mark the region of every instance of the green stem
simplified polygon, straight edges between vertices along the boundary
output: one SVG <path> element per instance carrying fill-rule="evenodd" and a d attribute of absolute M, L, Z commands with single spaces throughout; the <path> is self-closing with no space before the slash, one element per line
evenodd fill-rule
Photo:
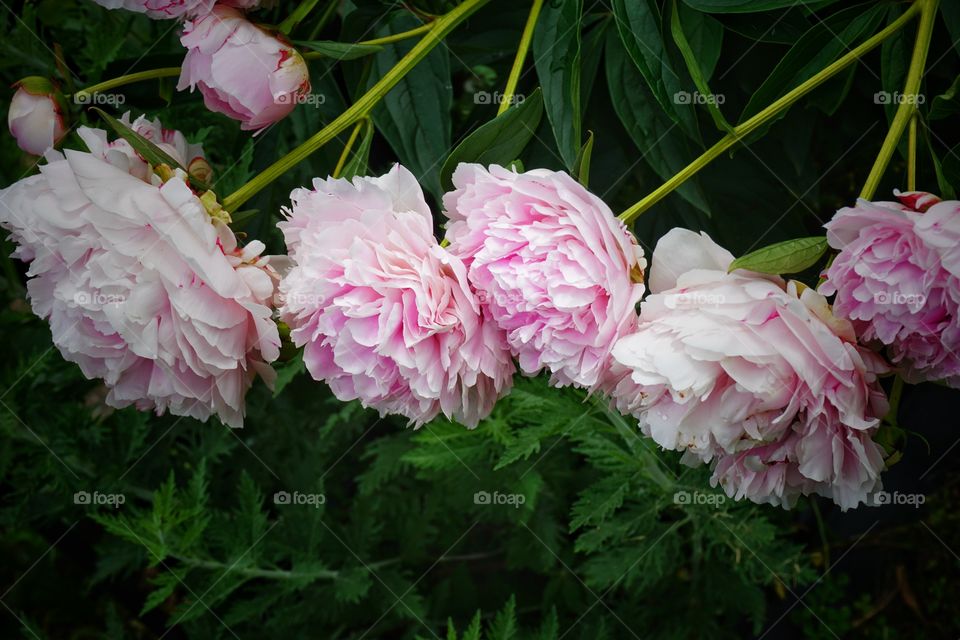
<path fill-rule="evenodd" d="M 346 143 L 332 175 L 332 177 L 337 178 L 339 177 L 346 163 L 354 143 L 366 122 L 366 119 L 360 119 L 356 124 L 351 134 Z"/>
<path fill-rule="evenodd" d="M 358 120 L 366 116 L 378 102 L 450 32 L 461 22 L 489 0 L 466 0 L 453 10 L 434 21 L 424 37 L 389 71 L 349 108 L 320 131 L 266 169 L 223 201 L 223 207 L 232 212 L 267 185 L 321 147 Z"/>
<path fill-rule="evenodd" d="M 355 44 L 362 45 L 382 45 L 400 41 L 414 37 L 430 31 L 434 27 L 435 22 L 430 22 L 412 29 L 380 38 L 362 41 Z M 328 57 L 328 54 L 316 51 L 301 53 L 305 59 L 314 59 Z"/>
<path fill-rule="evenodd" d="M 536 23 L 544 0 L 533 0 L 529 15 L 523 31 L 513 65 L 509 74 L 497 115 L 502 114 L 510 107 L 525 61 L 532 39 Z"/>
<path fill-rule="evenodd" d="M 909 122 L 908 137 L 907 191 L 916 191 L 917 152 L 917 122 L 920 113 L 915 109 Z"/>
<path fill-rule="evenodd" d="M 151 79 L 167 77 L 178 76 L 181 71 L 181 67 L 166 67 L 139 72 L 121 76 L 95 84 L 77 91 L 75 96 L 92 94 L 106 91 L 121 86 Z"/>
<path fill-rule="evenodd" d="M 302 20 L 306 18 L 315 7 L 319 0 L 302 0 L 293 12 L 279 25 L 278 30 L 284 34 L 289 34 Z"/>
<path fill-rule="evenodd" d="M 369 45 L 380 45 L 392 43 L 418 36 L 431 30 L 434 25 L 434 21 L 429 21 L 424 24 L 409 30 L 395 34 L 369 40 L 361 41 L 360 44 Z"/>
<path fill-rule="evenodd" d="M 880 44 L 904 26 L 927 4 L 927 0 L 917 0 L 906 12 L 882 30 L 753 116 L 742 123 L 734 127 L 732 132 L 726 135 L 687 166 L 651 193 L 622 213 L 619 218 L 628 224 L 681 185 L 700 170 L 751 133 L 771 120 L 805 95 L 818 87 Z"/>
<path fill-rule="evenodd" d="M 904 88 L 892 123 L 862 190 L 860 197 L 868 200 L 872 198 L 907 125 L 916 109 L 917 99 L 931 39 L 936 12 L 939 0 L 916 0 L 910 10 L 920 9 L 921 13 L 917 34 Z"/>

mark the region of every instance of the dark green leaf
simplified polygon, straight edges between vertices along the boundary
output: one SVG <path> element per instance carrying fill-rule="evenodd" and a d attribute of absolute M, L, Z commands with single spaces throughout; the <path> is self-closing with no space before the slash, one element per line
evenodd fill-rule
<path fill-rule="evenodd" d="M 880 69 L 881 81 L 880 89 L 892 96 L 895 92 L 899 92 L 903 89 L 908 69 L 912 51 L 913 35 L 908 27 L 899 31 L 884 41 L 881 46 L 881 65 Z M 892 121 L 897 105 L 891 100 L 882 100 L 883 106 L 888 122 Z M 895 19 L 902 13 L 902 8 L 895 6 L 890 8 L 888 21 Z M 878 93 L 875 97 L 879 98 L 883 94 Z"/>
<path fill-rule="evenodd" d="M 517 105 L 511 107 L 497 117 L 482 125 L 460 142 L 447 158 L 440 172 L 441 185 L 446 191 L 452 188 L 451 177 L 457 165 L 463 162 L 474 162 L 486 165 L 493 164 L 506 165 L 517 157 L 532 137 L 540 121 L 543 111 L 543 101 L 541 92 L 539 89 Z"/>
<path fill-rule="evenodd" d="M 940 3 L 940 10 L 943 21 L 947 28 L 948 33 L 954 49 L 957 54 L 960 55 L 960 3 L 950 0 L 946 0 Z"/>
<path fill-rule="evenodd" d="M 703 14 L 688 9 L 677 0 L 671 0 L 671 32 L 675 43 L 680 51 L 692 79 L 717 128 L 724 132 L 732 132 L 732 127 L 725 119 L 719 107 L 723 100 L 722 96 L 717 96 L 710 90 L 707 79 L 712 72 L 719 55 L 723 29 L 716 21 Z M 696 54 L 684 31 L 684 23 L 688 24 L 691 32 L 696 34 L 695 46 Z"/>
<path fill-rule="evenodd" d="M 811 28 L 786 54 L 763 83 L 751 97 L 740 118 L 741 122 L 754 115 L 783 95 L 817 73 L 863 39 L 873 34 L 881 22 L 886 11 L 886 5 L 872 5 L 865 12 L 863 7 L 855 7 L 840 12 Z M 784 109 L 771 122 L 783 117 L 788 112 Z"/>
<path fill-rule="evenodd" d="M 692 50 L 696 53 L 699 68 L 706 82 L 712 77 L 719 59 L 722 47 L 724 27 L 719 21 L 703 13 L 692 10 L 680 0 L 675 0 L 679 16 L 679 22 Z"/>
<path fill-rule="evenodd" d="M 765 247 L 735 259 L 730 265 L 728 271 L 731 272 L 737 269 L 743 269 L 762 273 L 779 275 L 800 272 L 814 265 L 821 258 L 828 248 L 827 239 L 822 236 L 816 236 L 785 241 Z"/>
<path fill-rule="evenodd" d="M 590 165 L 594 140 L 594 133 L 590 131 L 586 142 L 581 148 L 577 158 L 575 176 L 584 187 L 588 187 L 590 169 Z"/>
<path fill-rule="evenodd" d="M 608 18 L 600 18 L 588 26 L 585 20 L 583 28 L 584 33 L 581 49 L 581 104 L 584 111 L 587 109 L 597 75 L 601 58 L 607 30 L 612 24 L 612 20 Z"/>
<path fill-rule="evenodd" d="M 942 94 L 938 95 L 933 98 L 927 118 L 929 120 L 937 120 L 949 117 L 954 115 L 960 111 L 960 76 L 958 76 L 947 90 Z"/>
<path fill-rule="evenodd" d="M 724 27 L 749 39 L 761 42 L 793 45 L 810 27 L 810 23 L 803 15 L 802 10 L 791 7 L 784 10 L 753 14 L 727 14 L 722 17 Z"/>
<path fill-rule="evenodd" d="M 956 195 L 955 190 L 948 180 L 943 170 L 942 164 L 935 152 L 931 148 L 930 154 L 936 177 L 940 196 L 945 199 L 955 199 Z"/>
<path fill-rule="evenodd" d="M 543 90 L 547 116 L 553 130 L 561 158 L 568 169 L 572 171 L 581 142 L 581 43 L 580 39 L 582 0 L 552 0 L 545 4 L 539 17 L 534 36 L 533 46 L 536 70 Z"/>
<path fill-rule="evenodd" d="M 690 101 L 684 94 L 689 95 L 688 86 L 671 65 L 666 45 L 661 34 L 661 19 L 658 9 L 652 0 L 613 0 L 612 4 L 620 38 L 629 56 L 637 67 L 650 90 L 665 114 L 692 138 L 698 139 L 695 115 Z M 637 87 L 628 87 L 632 91 Z"/>
<path fill-rule="evenodd" d="M 941 195 L 945 198 L 954 198 L 956 193 L 960 192 L 960 144 L 953 146 L 944 156 L 941 165 L 941 169 L 943 176 L 943 181 L 948 188 L 942 190 Z"/>
<path fill-rule="evenodd" d="M 374 123 L 396 153 L 401 163 L 415 174 L 427 190 L 440 197 L 439 172 L 441 161 L 450 150 L 452 92 L 449 51 L 446 47 L 440 46 L 434 49 L 418 64 L 400 80 L 373 111 Z M 386 74 L 414 45 L 411 40 L 385 45 L 383 51 L 374 56 L 368 80 L 368 86 Z M 419 26 L 420 22 L 408 14 L 394 14 L 389 23 L 389 31 L 380 31 L 378 35 L 401 32 Z"/>
<path fill-rule="evenodd" d="M 694 159 L 697 153 L 690 142 L 666 116 L 660 108 L 636 68 L 631 62 L 617 33 L 609 30 L 605 48 L 606 74 L 612 102 L 620 120 L 638 148 L 642 159 L 664 180 L 668 179 Z M 710 208 L 695 176 L 679 187 L 678 192 L 683 198 L 705 213 L 710 213 Z"/>
<path fill-rule="evenodd" d="M 683 0 L 687 5 L 696 10 L 711 13 L 745 13 L 760 12 L 797 6 L 813 8 L 818 8 L 828 5 L 837 0 L 709 0 Z"/>
<path fill-rule="evenodd" d="M 293 41 L 298 45 L 319 53 L 326 57 L 338 60 L 350 60 L 374 54 L 382 50 L 383 46 L 354 43 L 346 43 L 331 41 Z"/>

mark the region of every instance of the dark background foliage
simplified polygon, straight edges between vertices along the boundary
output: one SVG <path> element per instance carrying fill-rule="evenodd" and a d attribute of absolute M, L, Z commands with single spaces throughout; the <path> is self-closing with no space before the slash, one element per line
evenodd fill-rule
<path fill-rule="evenodd" d="M 58 357 L 45 323 L 32 316 L 24 296 L 24 266 L 3 258 L 0 353 L 0 625 L 3 637 L 52 638 L 448 637 L 489 638 L 956 638 L 959 551 L 956 393 L 932 384 L 906 389 L 899 422 L 910 431 L 901 460 L 884 477 L 887 490 L 925 495 L 925 505 L 864 508 L 844 514 L 823 500 L 802 500 L 792 512 L 746 503 L 677 504 L 678 491 L 711 493 L 704 470 L 691 470 L 638 436 L 635 426 L 578 392 L 550 390 L 542 380 L 523 380 L 475 432 L 439 420 L 418 431 L 334 399 L 293 361 L 282 366 L 282 393 L 254 387 L 244 430 L 104 407 L 104 389 Z M 645 0 L 547 0 L 519 92 L 526 97 L 542 87 L 545 115 L 519 159 L 526 167 L 575 168 L 580 145 L 593 133 L 590 187 L 619 212 L 653 189 L 722 135 L 705 107 L 674 98 L 695 88 L 670 29 L 672 4 Z M 641 217 L 635 229 L 648 251 L 665 230 L 677 225 L 706 230 L 737 254 L 783 239 L 816 234 L 835 209 L 854 201 L 881 142 L 894 105 L 877 104 L 875 93 L 901 89 L 916 25 L 912 25 L 795 106 L 765 132 L 729 153 Z M 734 124 L 805 79 L 906 10 L 906 3 L 754 0 L 687 0 L 677 7 L 679 22 L 725 118 Z M 368 167 L 377 174 L 399 159 L 420 177 L 435 206 L 443 163 L 452 146 L 493 116 L 529 8 L 526 2 L 491 0 L 409 74 L 377 111 Z M 70 0 L 0 5 L 0 73 L 8 86 L 27 74 L 61 77 L 65 92 L 122 74 L 181 63 L 175 25 Z M 145 112 L 203 142 L 217 174 L 216 192 L 226 195 L 337 115 L 411 46 L 404 41 L 357 61 L 311 61 L 314 101 L 254 139 L 225 117 L 207 112 L 197 95 L 175 93 L 172 80 L 145 82 L 114 91 L 135 114 Z M 960 6 L 943 0 L 924 79 L 918 186 L 948 196 L 960 183 L 956 90 Z M 328 13 L 326 1 L 294 32 L 294 38 L 357 41 L 409 29 L 420 21 L 415 12 L 444 12 L 450 2 L 394 3 L 356 0 Z M 249 202 L 242 230 L 282 251 L 274 223 L 290 189 L 332 172 L 346 139 L 345 133 Z M 36 170 L 8 134 L 1 136 L 3 186 Z M 878 196 L 904 186 L 905 157 L 897 154 Z M 75 504 L 82 491 L 124 495 L 121 507 Z M 520 506 L 476 504 L 477 491 L 525 496 Z M 276 492 L 325 495 L 324 505 L 276 504 Z M 263 23 L 279 23 L 294 3 L 255 13 Z M 75 106 L 71 123 L 96 125 L 96 117 Z M 61 47 L 67 70 L 57 70 L 54 48 Z"/>

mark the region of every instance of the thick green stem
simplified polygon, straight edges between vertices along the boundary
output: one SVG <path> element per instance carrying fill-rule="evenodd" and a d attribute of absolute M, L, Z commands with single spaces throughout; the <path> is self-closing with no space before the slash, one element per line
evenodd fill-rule
<path fill-rule="evenodd" d="M 859 197 L 870 200 L 872 198 L 904 132 L 916 109 L 919 91 L 931 39 L 935 17 L 939 0 L 915 0 L 912 10 L 920 9 L 921 13 L 917 34 L 904 88 L 892 123 Z"/>
<path fill-rule="evenodd" d="M 726 135 L 687 166 L 647 196 L 622 213 L 619 218 L 628 224 L 681 185 L 700 170 L 751 133 L 764 125 L 804 96 L 821 85 L 880 44 L 900 29 L 928 4 L 927 0 L 917 0 L 905 13 L 882 30 L 786 94 L 752 117 L 735 127 L 731 133 Z"/>
<path fill-rule="evenodd" d="M 81 95 L 90 95 L 106 91 L 121 86 L 147 80 L 166 77 L 178 76 L 181 71 L 181 67 L 168 67 L 144 71 L 121 76 L 95 84 L 77 91 L 75 95 L 75 99 Z"/>
<path fill-rule="evenodd" d="M 306 18 L 315 7 L 319 0 L 302 0 L 296 8 L 278 27 L 279 31 L 285 34 L 289 34 L 304 18 Z"/>
<path fill-rule="evenodd" d="M 534 0 L 522 34 L 518 48 L 498 110 L 498 116 L 510 107 L 527 55 L 532 39 L 536 23 L 544 0 Z"/>
<path fill-rule="evenodd" d="M 223 201 L 223 207 L 232 212 L 258 192 L 360 119 L 366 116 L 379 101 L 385 95 L 451 31 L 461 22 L 485 4 L 489 0 L 467 0 L 450 12 L 434 21 L 424 37 L 388 72 L 349 108 L 329 124 L 306 141 L 266 169 Z"/>

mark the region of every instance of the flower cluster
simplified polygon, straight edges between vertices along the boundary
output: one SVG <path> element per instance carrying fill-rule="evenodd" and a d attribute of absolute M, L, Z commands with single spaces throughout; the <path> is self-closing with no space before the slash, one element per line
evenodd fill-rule
<path fill-rule="evenodd" d="M 525 374 L 532 375 L 548 369 L 555 384 L 594 387 L 609 366 L 610 350 L 617 338 L 632 330 L 636 315 L 634 310 L 643 293 L 643 270 L 646 263 L 635 239 L 599 198 L 592 194 L 567 174 L 540 169 L 520 174 L 502 167 L 461 164 L 453 174 L 454 190 L 443 197 L 444 206 L 450 221 L 447 232 L 452 252 L 462 258 L 469 268 L 470 281 L 484 300 L 497 325 L 505 332 L 510 349 Z"/>
<path fill-rule="evenodd" d="M 719 483 L 729 496 L 789 506 L 802 494 L 816 493 L 833 499 L 843 508 L 855 506 L 878 488 L 884 453 L 871 439 L 888 407 L 876 376 L 886 370 L 879 357 L 857 345 L 851 323 L 833 316 L 823 296 L 797 283 L 743 271 L 727 272 L 733 257 L 705 235 L 676 228 L 660 239 L 651 258 L 651 294 L 643 303 L 635 331 L 617 342 L 612 353 L 617 364 L 606 387 L 619 409 L 638 417 L 642 431 L 664 448 L 683 451 L 687 463 L 714 463 L 713 484 Z"/>
<path fill-rule="evenodd" d="M 50 322 L 53 341 L 66 360 L 77 363 L 88 378 L 101 378 L 110 390 L 105 402 L 114 407 L 134 406 L 201 419 L 216 415 L 227 425 L 242 426 L 245 393 L 258 373 L 270 382 L 275 375 L 268 363 L 278 358 L 280 341 L 270 304 L 278 277 L 257 241 L 240 248 L 232 231 L 222 221 L 211 218 L 180 170 L 163 180 L 125 141 L 110 142 L 104 131 L 83 127 L 77 131 L 90 151 L 49 152 L 39 174 L 22 180 L 0 192 L 0 225 L 9 230 L 18 247 L 14 255 L 28 263 L 28 292 L 34 312 Z M 156 141 L 182 165 L 207 170 L 200 147 L 188 144 L 180 133 L 161 129 L 160 124 L 141 118 L 131 123 L 126 115 L 123 121 L 140 134 Z"/>
<path fill-rule="evenodd" d="M 469 286 L 464 262 L 438 244 L 433 235 L 433 220 L 415 177 L 398 165 L 381 178 L 315 180 L 312 189 L 294 190 L 286 221 L 279 223 L 294 265 L 282 282 L 281 318 L 291 327 L 294 344 L 304 347 L 304 361 L 312 377 L 327 382 L 337 397 L 344 400 L 357 399 L 383 413 L 399 413 L 418 426 L 442 413 L 471 427 L 489 414 L 496 400 L 509 390 L 514 369 L 503 338 Z"/>
<path fill-rule="evenodd" d="M 704 234 L 675 228 L 658 241 L 649 268 L 638 242 L 603 202 L 564 172 L 461 164 L 452 175 L 453 189 L 441 199 L 448 222 L 445 243 L 436 241 L 431 211 L 414 176 L 398 164 L 383 176 L 320 180 L 293 193 L 280 228 L 289 252 L 282 279 L 254 240 L 243 247 L 206 199 L 192 192 L 187 176 L 207 178 L 211 171 L 199 147 L 143 118 L 133 122 L 123 121 L 175 159 L 187 172 L 150 166 L 125 140 L 109 141 L 103 131 L 80 128 L 89 153 L 48 151 L 41 173 L 0 192 L 0 224 L 11 231 L 18 257 L 30 263 L 28 288 L 34 311 L 50 321 L 55 345 L 90 377 L 102 378 L 110 389 L 107 402 L 241 424 L 246 391 L 258 373 L 270 382 L 280 343 L 273 305 L 302 353 L 308 372 L 338 396 L 421 425 L 441 415 L 474 428 L 510 389 L 516 370 L 528 376 L 546 372 L 555 386 L 576 386 L 606 397 L 620 412 L 636 417 L 641 431 L 663 448 L 682 452 L 685 463 L 711 465 L 713 482 L 730 496 L 789 507 L 802 495 L 818 494 L 852 509 L 878 490 L 887 452 L 874 440 L 889 407 L 878 378 L 897 369 L 909 381 L 940 379 L 960 386 L 960 284 L 960 205 L 923 193 L 899 194 L 900 203 L 865 203 L 841 210 L 827 226 L 829 244 L 838 250 L 819 291 L 777 276 L 730 269 L 734 257 Z M 284 54 L 232 6 L 188 10 L 184 41 L 190 49 L 182 81 L 200 87 L 208 102 L 258 130 L 276 116 L 252 82 L 242 100 L 220 89 L 241 76 L 221 57 L 235 44 L 277 55 L 281 91 L 296 91 L 300 78 L 283 71 Z M 893 367 L 870 347 L 886 349 Z M 836 295 L 832 309 L 823 295 Z"/>
<path fill-rule="evenodd" d="M 311 86 L 307 64 L 296 48 L 280 35 L 248 20 L 243 11 L 256 8 L 264 3 L 256 0 L 94 0 L 108 9 L 124 9 L 144 14 L 154 19 L 176 19 L 184 21 L 180 41 L 187 51 L 177 86 L 178 90 L 199 90 L 207 108 L 241 122 L 241 128 L 258 133 L 287 116 L 309 94 Z M 8 113 L 9 129 L 22 150 L 38 156 L 58 144 L 66 134 L 64 98 L 53 83 L 45 78 L 28 77 L 19 82 Z"/>
<path fill-rule="evenodd" d="M 868 202 L 861 199 L 855 207 L 842 208 L 826 226 L 828 242 L 839 253 L 824 274 L 825 280 L 819 291 L 827 295 L 836 294 L 834 308 L 837 313 L 851 320 L 863 341 L 886 348 L 891 361 L 899 367 L 904 378 L 911 383 L 941 379 L 954 388 L 960 388 L 960 233 L 960 201 L 942 201 L 929 193 L 898 193 L 899 202 Z"/>

